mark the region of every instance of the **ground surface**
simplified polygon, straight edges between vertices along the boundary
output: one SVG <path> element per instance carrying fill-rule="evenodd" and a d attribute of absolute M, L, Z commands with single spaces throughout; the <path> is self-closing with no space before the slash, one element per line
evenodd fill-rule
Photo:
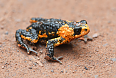
<path fill-rule="evenodd" d="M 61 78 L 116 78 L 116 21 L 116 1 L 114 0 L 0 0 L 0 78 L 51 78 L 56 78 L 54 77 Z M 66 20 L 75 20 L 79 21 L 83 19 L 86 19 L 90 28 L 91 32 L 89 34 L 91 37 L 96 33 L 100 35 L 92 41 L 90 41 L 86 44 L 85 45 L 83 41 L 79 42 L 75 40 L 70 43 L 69 44 L 60 46 L 55 48 L 55 55 L 56 57 L 61 56 L 65 57 L 61 60 L 63 63 L 61 66 L 59 63 L 49 62 L 44 59 L 44 54 L 46 50 L 45 46 L 41 44 L 38 45 L 38 50 L 37 48 L 38 54 L 41 50 L 40 56 L 38 57 L 33 54 L 31 55 L 27 55 L 26 50 L 24 50 L 18 47 L 16 42 L 15 39 L 15 31 L 18 29 L 24 29 L 28 26 L 30 25 L 29 20 L 33 17 L 54 18 L 60 18 Z"/>

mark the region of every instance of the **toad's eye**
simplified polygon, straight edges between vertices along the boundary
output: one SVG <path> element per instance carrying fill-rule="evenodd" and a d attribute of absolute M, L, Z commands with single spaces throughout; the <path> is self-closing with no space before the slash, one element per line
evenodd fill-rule
<path fill-rule="evenodd" d="M 87 31 L 87 29 L 84 30 Z"/>

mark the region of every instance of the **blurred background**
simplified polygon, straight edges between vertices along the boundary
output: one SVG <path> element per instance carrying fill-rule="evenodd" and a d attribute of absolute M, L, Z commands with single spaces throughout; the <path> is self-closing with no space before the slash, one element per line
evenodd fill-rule
<path fill-rule="evenodd" d="M 28 23 L 27 25 L 23 26 L 24 28 L 29 24 L 28 20 L 29 22 L 30 18 L 34 17 L 51 18 L 58 18 L 66 20 L 70 20 L 79 21 L 83 19 L 87 20 L 90 27 L 91 27 L 91 31 L 95 30 L 96 31 L 101 29 L 102 28 L 98 29 L 96 28 L 103 26 L 104 23 L 116 23 L 112 20 L 115 20 L 114 15 L 115 17 L 116 11 L 116 1 L 112 0 L 108 1 L 110 0 L 62 0 L 64 1 L 60 0 L 24 0 L 26 1 L 20 0 L 0 0 L 0 19 L 1 21 L 5 19 L 7 22 L 12 21 L 12 23 L 17 22 L 22 22 L 19 25 L 24 21 L 26 23 Z M 6 22 L 2 22 L 3 24 Z"/>

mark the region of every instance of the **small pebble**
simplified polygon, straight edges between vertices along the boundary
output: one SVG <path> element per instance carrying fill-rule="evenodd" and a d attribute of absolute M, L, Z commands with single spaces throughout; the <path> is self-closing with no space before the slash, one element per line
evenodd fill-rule
<path fill-rule="evenodd" d="M 116 62 L 116 58 L 112 58 L 110 59 L 114 62 Z"/>
<path fill-rule="evenodd" d="M 8 35 L 8 31 L 4 33 L 6 34 L 4 35 Z"/>
<path fill-rule="evenodd" d="M 88 70 L 88 69 L 85 65 L 85 69 Z"/>
<path fill-rule="evenodd" d="M 95 49 L 96 52 L 99 52 L 99 50 Z"/>
<path fill-rule="evenodd" d="M 32 69 L 32 67 L 29 67 L 29 69 Z"/>
<path fill-rule="evenodd" d="M 91 37 L 96 38 L 100 35 L 97 33 L 96 33 Z"/>
<path fill-rule="evenodd" d="M 71 72 L 74 73 L 75 73 L 75 71 Z"/>
<path fill-rule="evenodd" d="M 4 69 L 4 66 L 2 66 L 2 69 Z"/>
<path fill-rule="evenodd" d="M 108 24 L 112 23 L 110 22 L 112 21 L 108 21 Z"/>
<path fill-rule="evenodd" d="M 116 75 L 113 76 L 116 77 Z"/>
<path fill-rule="evenodd" d="M 38 64 L 36 63 L 32 63 L 36 66 Z"/>
<path fill-rule="evenodd" d="M 104 47 L 108 45 L 107 43 L 103 45 Z"/>
<path fill-rule="evenodd" d="M 95 78 L 98 78 L 98 75 L 95 75 Z"/>
<path fill-rule="evenodd" d="M 40 52 L 42 55 L 43 51 L 42 50 L 38 52 Z"/>
<path fill-rule="evenodd" d="M 65 71 L 61 70 L 61 74 L 62 73 Z"/>
<path fill-rule="evenodd" d="M 4 29 L 3 25 L 2 27 L 1 25 L 1 29 Z"/>
<path fill-rule="evenodd" d="M 38 58 L 37 56 L 37 60 L 40 60 L 39 56 Z"/>
<path fill-rule="evenodd" d="M 67 71 L 66 72 L 67 74 Z"/>
<path fill-rule="evenodd" d="M 5 63 L 4 65 L 9 65 L 9 63 Z"/>
<path fill-rule="evenodd" d="M 51 72 L 54 72 L 54 70 L 51 70 Z"/>

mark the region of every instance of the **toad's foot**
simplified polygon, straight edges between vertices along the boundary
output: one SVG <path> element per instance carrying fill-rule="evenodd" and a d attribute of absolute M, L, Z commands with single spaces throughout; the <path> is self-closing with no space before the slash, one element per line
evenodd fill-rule
<path fill-rule="evenodd" d="M 87 35 L 82 36 L 84 37 L 79 38 L 79 40 L 83 40 L 86 44 L 87 42 L 88 41 L 92 41 L 93 39 Z"/>
<path fill-rule="evenodd" d="M 45 56 L 45 59 L 49 60 L 47 61 L 52 61 L 59 62 L 61 65 L 62 63 L 60 60 L 64 58 L 61 56 L 57 58 L 53 57 Z"/>
<path fill-rule="evenodd" d="M 28 51 L 27 52 L 29 55 L 31 51 L 32 52 L 36 54 L 37 55 L 39 54 L 34 50 L 30 48 L 26 50 Z"/>

